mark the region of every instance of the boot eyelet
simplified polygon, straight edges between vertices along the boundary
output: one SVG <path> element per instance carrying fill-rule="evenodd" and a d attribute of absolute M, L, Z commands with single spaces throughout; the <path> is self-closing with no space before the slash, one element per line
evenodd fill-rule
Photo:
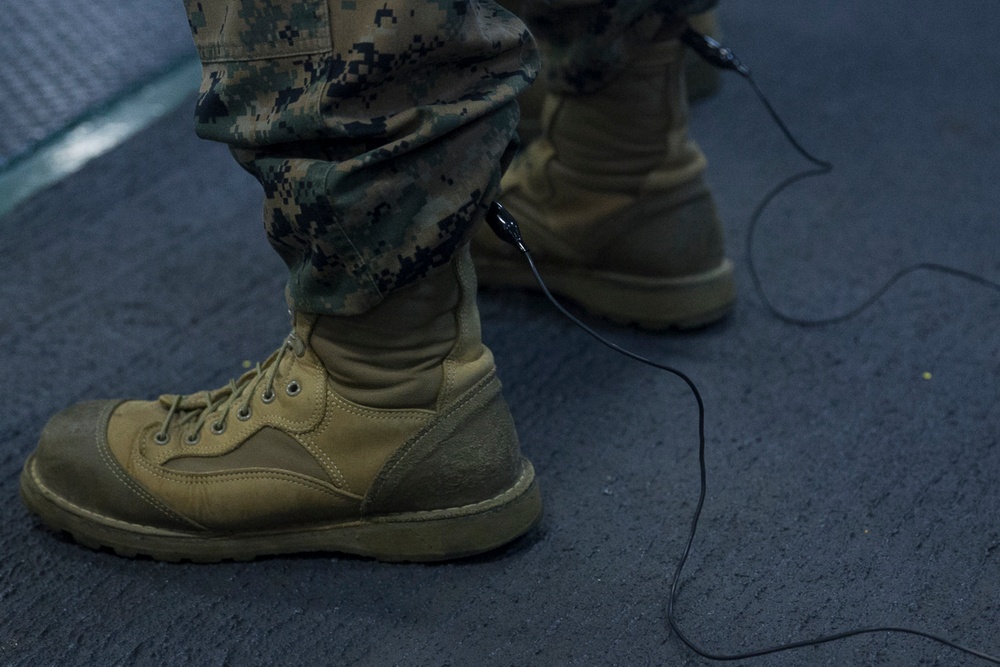
<path fill-rule="evenodd" d="M 187 445 L 192 446 L 198 444 L 200 438 L 197 434 L 193 434 L 186 437 L 184 441 Z"/>
<path fill-rule="evenodd" d="M 302 388 L 297 380 L 293 380 L 286 386 L 286 393 L 290 396 L 294 397 L 301 393 Z"/>
<path fill-rule="evenodd" d="M 158 445 L 166 445 L 170 439 L 169 435 L 165 432 L 157 432 L 153 437 L 153 441 Z"/>
<path fill-rule="evenodd" d="M 250 419 L 252 413 L 250 406 L 244 406 L 239 409 L 236 414 L 238 419 L 241 421 L 246 421 Z"/>
<path fill-rule="evenodd" d="M 276 395 L 273 389 L 268 389 L 261 395 L 261 399 L 263 403 L 268 404 L 274 401 L 276 397 Z"/>
<path fill-rule="evenodd" d="M 220 435 L 224 433 L 226 429 L 226 425 L 224 421 L 219 421 L 212 424 L 211 428 L 211 432 L 215 435 Z"/>

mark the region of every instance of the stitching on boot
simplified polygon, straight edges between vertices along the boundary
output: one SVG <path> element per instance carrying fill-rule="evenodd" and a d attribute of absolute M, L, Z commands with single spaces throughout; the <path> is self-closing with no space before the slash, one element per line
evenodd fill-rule
<path fill-rule="evenodd" d="M 110 447 L 106 440 L 107 429 L 110 417 L 114 410 L 125 401 L 111 404 L 103 411 L 94 431 L 94 439 L 97 449 L 102 461 L 108 469 L 123 485 L 151 506 L 171 518 L 199 527 L 197 523 L 173 510 L 132 479 L 121 466 L 110 451 Z M 135 448 L 130 446 L 130 454 L 134 456 Z"/>
<path fill-rule="evenodd" d="M 314 441 L 304 439 L 299 441 L 320 463 L 325 470 L 334 477 L 337 486 L 346 491 L 351 492 L 350 486 L 339 467 L 326 452 L 321 449 Z M 333 420 L 333 416 L 330 410 L 326 410 L 323 420 L 317 426 L 310 434 L 314 439 L 317 431 L 325 431 Z M 327 391 L 328 397 L 331 392 L 328 387 Z"/>
<path fill-rule="evenodd" d="M 459 301 L 454 314 L 457 330 L 455 344 L 443 363 L 444 378 L 442 387 L 439 393 L 435 410 L 439 412 L 445 406 L 454 388 L 457 371 L 457 363 L 454 357 L 460 341 L 466 340 L 468 332 L 466 325 L 466 318 L 462 317 L 462 308 L 468 306 L 465 302 L 467 298 L 465 282 L 468 278 L 465 261 L 457 260 L 452 269 L 459 286 Z"/>
<path fill-rule="evenodd" d="M 431 414 L 429 411 L 421 411 L 417 410 L 405 411 L 394 410 L 390 412 L 382 410 L 365 408 L 349 402 L 338 395 L 328 384 L 327 391 L 328 404 L 332 403 L 344 411 L 357 416 L 378 421 L 413 421 L 415 426 L 426 423 Z M 299 442 L 314 456 L 318 458 L 325 469 L 335 477 L 337 487 L 359 498 L 364 496 L 357 495 L 336 463 L 316 442 L 317 434 L 326 430 L 333 423 L 335 416 L 331 410 L 327 409 L 321 422 L 308 433 L 309 439 L 305 439 L 306 433 Z"/>
<path fill-rule="evenodd" d="M 144 462 L 140 462 L 141 466 L 151 474 L 169 482 L 190 485 L 210 484 L 216 482 L 236 481 L 254 479 L 264 479 L 289 482 L 338 497 L 342 497 L 339 489 L 329 488 L 321 481 L 306 477 L 292 471 L 274 470 L 262 470 L 254 472 L 238 472 L 193 473 L 187 474 L 157 469 Z M 355 495 L 353 499 L 359 498 Z"/>
<path fill-rule="evenodd" d="M 267 479 L 277 479 L 281 481 L 293 481 L 304 486 L 310 486 L 314 485 L 317 490 L 339 496 L 339 489 L 328 487 L 327 483 L 295 472 L 277 469 L 249 469 L 256 472 L 229 471 L 222 471 L 207 473 L 194 473 L 176 472 L 164 469 L 151 462 L 138 458 L 136 463 L 147 472 L 154 476 L 172 483 L 189 484 L 199 484 L 210 483 L 214 481 L 228 481 L 222 478 Z"/>
<path fill-rule="evenodd" d="M 173 510 L 131 478 L 111 452 L 111 446 L 107 443 L 108 423 L 111 419 L 111 415 L 122 402 L 112 404 L 105 408 L 94 430 L 94 441 L 97 447 L 97 453 L 101 455 L 101 460 L 115 478 L 133 493 L 167 516 L 197 526 L 197 523 Z M 134 448 L 129 448 L 130 453 L 134 452 Z"/>
<path fill-rule="evenodd" d="M 325 409 L 325 405 L 323 388 L 326 384 L 327 379 L 326 372 L 322 365 L 296 358 L 292 365 L 300 364 L 309 368 L 310 377 L 314 375 L 319 386 L 315 392 L 311 413 L 305 420 L 293 420 L 284 418 L 277 415 L 269 415 L 262 421 L 278 426 L 283 426 L 287 429 L 302 432 L 314 429 L 317 421 L 322 420 Z"/>
<path fill-rule="evenodd" d="M 383 493 L 386 481 L 401 464 L 408 461 L 411 453 L 424 439 L 444 422 L 458 411 L 496 383 L 496 394 L 500 393 L 499 382 L 496 377 L 496 372 L 493 368 L 488 374 L 474 385 L 457 401 L 449 409 L 421 429 L 399 448 L 394 456 L 395 460 L 379 471 L 362 503 L 362 514 L 366 513 L 368 509 Z"/>
<path fill-rule="evenodd" d="M 454 315 L 456 326 L 456 337 L 454 345 L 443 363 L 443 382 L 436 404 L 436 411 L 440 411 L 450 395 L 454 386 L 456 367 L 454 356 L 460 341 L 464 340 L 466 334 L 464 318 L 462 316 L 462 309 L 466 304 L 464 303 L 466 296 L 463 289 L 463 272 L 461 266 L 454 263 L 452 269 L 459 286 L 459 300 Z"/>
<path fill-rule="evenodd" d="M 481 509 L 486 510 L 510 501 L 503 498 L 523 484 L 531 469 L 526 465 L 522 465 L 521 471 L 514 483 L 508 488 L 490 498 L 458 506 L 434 510 L 418 510 L 382 515 L 378 518 L 391 519 L 397 517 L 407 517 L 403 520 L 409 520 L 409 517 L 425 517 L 431 521 L 453 513 L 466 513 L 470 510 Z M 529 484 L 515 497 L 520 497 L 529 490 Z"/>
<path fill-rule="evenodd" d="M 367 408 L 349 401 L 333 391 L 328 385 L 327 393 L 330 400 L 346 411 L 352 414 L 372 419 L 387 420 L 426 419 L 433 415 L 433 411 L 416 409 L 408 410 Z"/>
<path fill-rule="evenodd" d="M 60 506 L 64 505 L 72 508 L 73 512 L 95 518 L 98 523 L 106 525 L 112 524 L 145 529 L 149 529 L 150 526 L 122 520 L 111 517 L 98 513 L 76 504 L 56 494 L 45 486 L 43 482 L 38 476 L 33 466 L 30 472 L 32 480 L 45 496 L 53 496 L 59 498 L 58 502 L 49 500 Z M 204 530 L 204 528 L 195 522 L 188 520 L 195 528 Z M 168 531 L 170 529 L 155 529 L 158 530 Z"/>

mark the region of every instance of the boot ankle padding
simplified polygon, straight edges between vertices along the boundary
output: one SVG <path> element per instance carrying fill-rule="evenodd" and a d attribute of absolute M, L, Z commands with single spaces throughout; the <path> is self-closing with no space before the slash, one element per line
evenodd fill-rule
<path fill-rule="evenodd" d="M 424 279 L 387 297 L 382 304 L 363 314 L 349 317 L 327 316 L 317 317 L 309 343 L 322 361 L 333 384 L 344 397 L 361 405 L 378 408 L 404 407 L 434 409 L 442 384 L 442 363 L 454 346 L 458 328 L 454 312 L 459 300 L 459 288 L 447 270 L 433 273 Z"/>
<path fill-rule="evenodd" d="M 459 507 L 476 503 L 497 495 L 515 485 L 523 469 L 514 423 L 501 393 L 499 380 L 491 373 L 430 425 L 417 433 L 390 458 L 375 479 L 362 505 L 362 514 L 380 514 L 419 510 L 431 510 Z"/>
<path fill-rule="evenodd" d="M 449 265 L 431 273 L 419 282 L 391 294 L 378 306 L 363 314 L 349 317 L 317 316 L 307 340 L 325 366 L 331 382 L 339 393 L 352 402 L 372 408 L 436 409 L 470 387 L 493 366 L 492 356 L 482 344 L 475 297 L 476 285 L 469 250 L 465 245 Z"/>

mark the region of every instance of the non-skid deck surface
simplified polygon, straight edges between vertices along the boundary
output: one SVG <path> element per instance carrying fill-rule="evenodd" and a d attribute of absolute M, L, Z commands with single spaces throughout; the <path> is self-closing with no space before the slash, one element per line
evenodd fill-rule
<path fill-rule="evenodd" d="M 679 382 L 600 349 L 537 297 L 510 292 L 481 295 L 485 337 L 495 352 L 526 454 L 536 463 L 547 512 L 540 530 L 492 556 L 437 566 L 390 565 L 326 554 L 210 566 L 162 564 L 89 551 L 40 527 L 17 500 L 18 471 L 49 414 L 79 399 L 189 391 L 223 384 L 248 359 L 263 359 L 286 334 L 281 265 L 261 235 L 258 187 L 234 165 L 224 149 L 192 138 L 189 107 L 167 117 L 124 146 L 0 220 L 0 346 L 5 384 L 0 446 L 0 664 L 20 665 L 705 665 L 666 629 L 664 603 L 697 495 L 695 404 Z M 823 329 L 799 330 L 772 319 L 750 288 L 744 239 L 747 214 L 766 189 L 801 165 L 740 83 L 729 79 L 720 95 L 694 109 L 694 128 L 706 151 L 740 284 L 739 304 L 728 322 L 700 333 L 655 335 L 598 324 L 621 344 L 684 368 L 702 388 L 707 406 L 709 498 L 680 596 L 679 615 L 686 632 L 716 651 L 742 650 L 861 625 L 913 625 L 997 654 L 1000 586 L 1000 296 L 945 276 L 912 275 L 857 320 Z M 933 260 L 1000 279 L 1000 138 L 994 3 L 965 2 L 961 11 L 926 0 L 823 3 L 764 0 L 723 6 L 726 34 L 810 148 L 838 165 L 832 176 L 803 184 L 776 202 L 761 226 L 755 251 L 767 289 L 783 307 L 803 316 L 831 315 L 857 303 L 899 266 Z M 917 638 L 877 635 L 739 663 L 747 665 L 981 665 Z"/>
<path fill-rule="evenodd" d="M 0 168 L 95 108 L 186 57 L 194 57 L 194 49 L 180 0 L 12 0 L 2 3 L 0 61 Z"/>

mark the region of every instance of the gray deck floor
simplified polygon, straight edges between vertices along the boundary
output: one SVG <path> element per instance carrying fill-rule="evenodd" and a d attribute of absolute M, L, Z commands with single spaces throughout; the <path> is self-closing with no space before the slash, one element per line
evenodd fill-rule
<path fill-rule="evenodd" d="M 79 399 L 191 391 L 225 383 L 246 359 L 263 359 L 286 333 L 281 266 L 260 233 L 259 191 L 222 148 L 193 138 L 190 104 L 0 220 L 0 347 L 6 385 L 0 446 L 0 665 L 296 665 L 704 665 L 667 630 L 663 608 L 697 494 L 695 403 L 679 382 L 600 349 L 535 295 L 487 292 L 481 296 L 485 335 L 496 356 L 524 447 L 539 472 L 547 514 L 538 531 L 491 556 L 436 566 L 390 565 L 326 554 L 211 566 L 162 564 L 87 550 L 40 527 L 17 500 L 18 471 L 49 414 Z M 941 275 L 913 275 L 854 322 L 804 332 L 768 316 L 748 284 L 744 238 L 748 213 L 767 188 L 801 165 L 739 81 L 728 79 L 721 94 L 695 108 L 693 126 L 707 153 L 741 288 L 737 309 L 725 323 L 696 334 L 654 335 L 597 323 L 625 346 L 683 367 L 702 387 L 707 405 L 709 498 L 678 603 L 681 622 L 690 635 L 717 651 L 737 651 L 861 625 L 913 625 L 997 654 L 1000 587 L 1000 296 Z M 836 164 L 834 175 L 802 184 L 775 203 L 760 229 L 755 254 L 768 290 L 781 307 L 806 317 L 834 314 L 858 302 L 899 266 L 933 260 L 1000 279 L 1000 107 L 995 2 L 965 2 L 961 11 L 927 0 L 822 3 L 764 0 L 723 6 L 726 35 L 807 145 Z M 750 665 L 982 665 L 920 639 L 878 635 L 740 663 Z"/>

